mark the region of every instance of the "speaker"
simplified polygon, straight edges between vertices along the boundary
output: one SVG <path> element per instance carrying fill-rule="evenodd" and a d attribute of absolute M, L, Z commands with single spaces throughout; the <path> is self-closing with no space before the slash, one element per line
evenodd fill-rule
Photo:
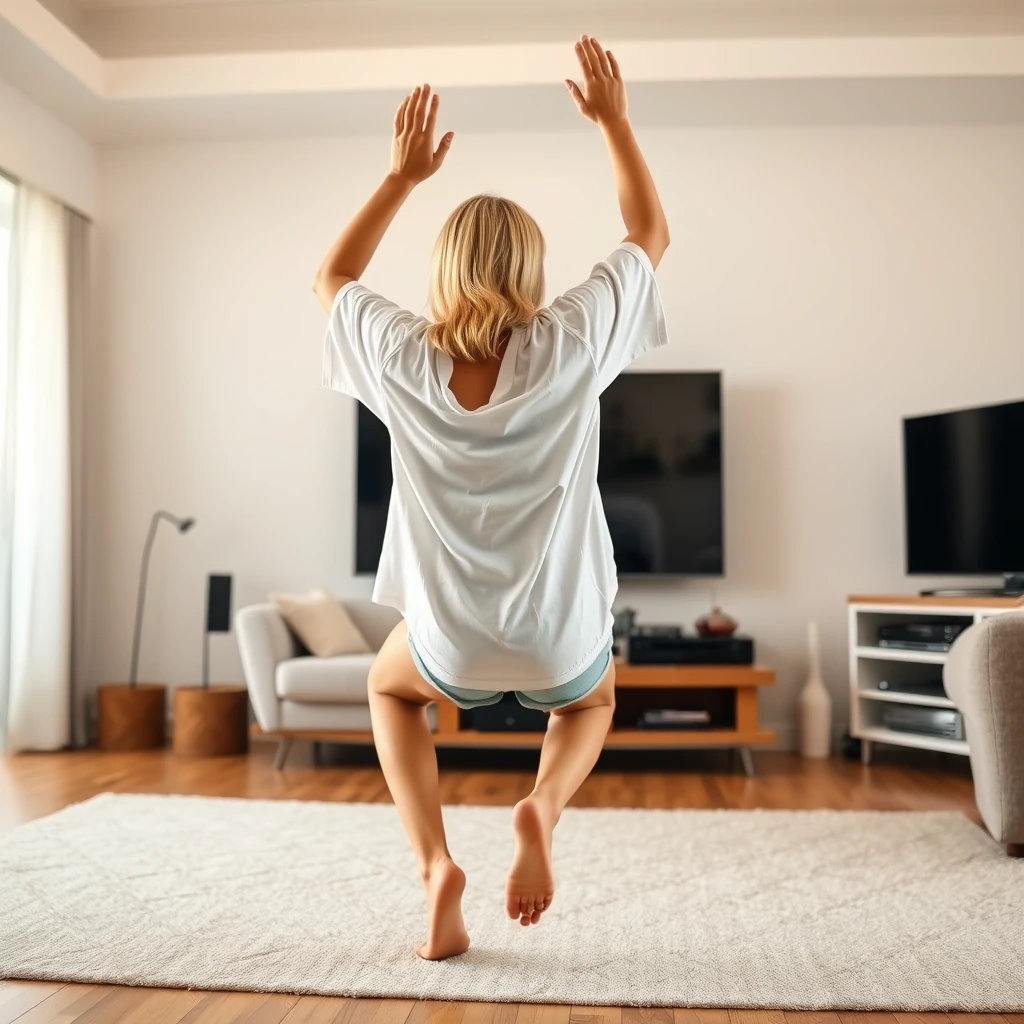
<path fill-rule="evenodd" d="M 232 576 L 210 574 L 208 578 L 206 628 L 206 632 L 230 632 L 231 626 L 231 604 Z"/>

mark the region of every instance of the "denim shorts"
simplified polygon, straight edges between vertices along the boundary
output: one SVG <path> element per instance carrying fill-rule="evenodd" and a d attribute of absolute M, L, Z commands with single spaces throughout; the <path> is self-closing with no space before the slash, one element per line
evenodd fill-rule
<path fill-rule="evenodd" d="M 596 688 L 603 679 L 611 662 L 612 642 L 610 637 L 590 666 L 570 681 L 548 689 L 527 691 L 512 691 L 521 705 L 528 708 L 544 711 L 561 709 L 580 700 Z M 414 644 L 412 635 L 408 633 L 408 643 L 413 660 L 422 677 L 458 707 L 465 710 L 496 704 L 502 699 L 507 691 L 493 691 L 458 688 L 442 682 L 430 672 L 423 662 Z"/>

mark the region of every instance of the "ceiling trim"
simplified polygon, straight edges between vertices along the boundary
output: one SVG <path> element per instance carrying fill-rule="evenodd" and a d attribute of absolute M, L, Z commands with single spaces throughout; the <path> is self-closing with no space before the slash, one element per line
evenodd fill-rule
<path fill-rule="evenodd" d="M 438 88 L 509 87 L 557 83 L 576 72 L 572 49 L 560 43 L 300 51 L 103 59 L 36 0 L 0 0 L 0 16 L 95 96 L 104 101 L 213 98 L 403 90 L 423 80 Z M 994 36 L 942 36 L 629 40 L 613 44 L 619 58 L 632 69 L 630 79 L 641 82 L 725 82 L 834 80 L 1024 78 L 1024 35 Z"/>
<path fill-rule="evenodd" d="M 572 52 L 563 44 L 541 44 L 375 49 L 111 59 L 106 64 L 106 99 L 122 99 L 341 92 L 406 88 L 427 80 L 435 87 L 520 86 L 555 83 L 576 73 Z M 625 41 L 613 44 L 618 57 L 631 68 L 631 80 L 649 82 L 711 82 L 763 80 L 1024 77 L 1024 36 L 948 37 Z"/>
<path fill-rule="evenodd" d="M 0 0 L 0 16 L 52 60 L 98 96 L 103 96 L 107 90 L 105 76 L 107 62 L 37 0 Z"/>

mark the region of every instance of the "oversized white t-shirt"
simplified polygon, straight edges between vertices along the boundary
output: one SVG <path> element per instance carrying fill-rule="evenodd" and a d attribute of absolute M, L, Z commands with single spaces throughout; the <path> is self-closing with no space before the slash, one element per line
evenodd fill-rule
<path fill-rule="evenodd" d="M 511 332 L 490 401 L 475 411 L 464 410 L 448 388 L 453 361 L 426 339 L 427 320 L 402 309 L 355 281 L 337 293 L 329 321 L 324 351 L 323 384 L 360 399 L 390 429 L 393 487 L 373 600 L 401 611 L 426 667 L 444 683 L 472 690 L 543 690 L 569 681 L 590 665 L 610 638 L 617 579 L 611 542 L 598 489 L 599 395 L 624 367 L 647 350 L 668 342 L 662 305 L 651 262 L 642 248 L 624 241 L 584 281 L 539 311 L 530 324 Z"/>

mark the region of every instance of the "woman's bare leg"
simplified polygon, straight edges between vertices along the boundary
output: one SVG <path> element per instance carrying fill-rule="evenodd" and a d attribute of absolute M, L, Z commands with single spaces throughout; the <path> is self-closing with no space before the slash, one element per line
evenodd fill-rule
<path fill-rule="evenodd" d="M 513 811 L 513 827 L 516 841 L 515 852 L 506 883 L 506 909 L 510 918 L 519 918 L 522 925 L 536 924 L 549 906 L 555 893 L 551 853 L 552 833 L 566 804 L 592 770 L 602 749 L 613 716 L 615 671 L 613 663 L 599 686 L 581 701 L 552 713 L 543 744 L 536 783 L 530 795 L 516 805 Z"/>
<path fill-rule="evenodd" d="M 465 952 L 470 943 L 462 918 L 461 903 L 466 874 L 452 861 L 446 842 L 441 810 L 436 753 L 426 713 L 427 705 L 438 699 L 438 693 L 421 678 L 408 647 L 406 625 L 403 621 L 389 635 L 373 664 L 368 681 L 369 700 L 375 745 L 388 787 L 413 848 L 427 894 L 428 914 L 428 938 L 415 951 L 424 959 L 438 960 Z"/>

